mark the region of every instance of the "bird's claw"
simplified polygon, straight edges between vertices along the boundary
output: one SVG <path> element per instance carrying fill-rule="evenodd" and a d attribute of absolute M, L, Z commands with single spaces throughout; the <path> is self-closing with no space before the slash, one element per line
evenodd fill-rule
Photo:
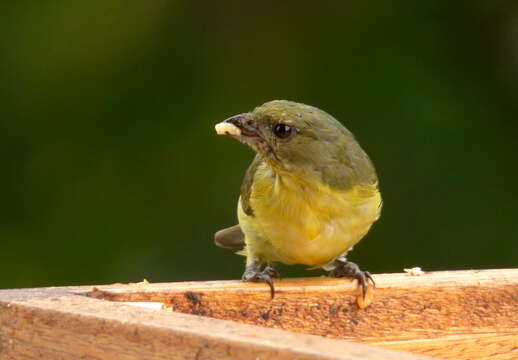
<path fill-rule="evenodd" d="M 262 273 L 268 274 L 270 277 L 279 278 L 280 278 L 280 274 L 277 270 L 270 266 L 266 266 L 263 270 Z"/>
<path fill-rule="evenodd" d="M 367 271 L 360 271 L 359 275 L 355 277 L 361 285 L 362 289 L 362 296 L 364 300 L 365 300 L 367 289 L 367 282 L 370 281 L 375 289 L 376 285 L 375 282 L 371 274 Z"/>
<path fill-rule="evenodd" d="M 264 282 L 268 284 L 270 288 L 271 299 L 273 299 L 275 295 L 275 290 L 273 282 L 272 277 L 279 277 L 278 271 L 268 265 L 263 271 L 255 270 L 246 270 L 242 277 L 242 280 L 250 282 Z"/>
<path fill-rule="evenodd" d="M 346 261 L 347 262 L 337 261 L 336 267 L 330 272 L 330 276 L 337 277 L 348 277 L 356 279 L 361 287 L 362 291 L 362 297 L 365 301 L 367 290 L 367 284 L 370 280 L 374 288 L 376 286 L 375 282 L 371 274 L 367 271 L 363 271 L 354 263 Z"/>

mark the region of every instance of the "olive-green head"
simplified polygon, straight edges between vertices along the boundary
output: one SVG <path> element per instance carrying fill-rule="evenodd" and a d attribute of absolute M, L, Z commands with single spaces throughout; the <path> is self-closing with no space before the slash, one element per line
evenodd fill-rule
<path fill-rule="evenodd" d="M 255 108 L 252 112 L 236 115 L 215 126 L 218 134 L 229 135 L 250 146 L 276 171 L 287 173 L 308 181 L 322 181 L 331 186 L 347 187 L 359 181 L 371 183 L 376 181 L 375 171 L 369 159 L 350 132 L 343 125 L 330 115 L 320 109 L 303 104 L 284 100 L 274 100 Z"/>

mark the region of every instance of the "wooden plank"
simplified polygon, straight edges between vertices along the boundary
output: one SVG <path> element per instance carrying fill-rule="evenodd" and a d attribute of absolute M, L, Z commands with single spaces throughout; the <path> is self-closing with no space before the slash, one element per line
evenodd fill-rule
<path fill-rule="evenodd" d="M 401 353 L 380 353 L 386 350 L 329 338 L 345 339 L 392 349 L 405 350 L 430 356 L 455 359 L 518 359 L 518 269 L 501 270 L 437 272 L 414 277 L 403 274 L 375 274 L 377 285 L 373 305 L 360 311 L 355 304 L 357 292 L 355 283 L 345 279 L 313 278 L 276 281 L 277 294 L 274 300 L 270 300 L 268 288 L 263 284 L 248 284 L 236 281 L 189 282 L 165 284 L 118 284 L 96 287 L 82 287 L 0 291 L 0 359 L 32 359 L 36 357 L 48 359 L 77 358 L 79 353 L 86 359 L 116 358 L 121 359 L 149 358 L 154 359 L 230 358 L 291 359 L 354 359 L 358 358 L 411 359 L 413 355 Z M 172 310 L 188 314 L 138 308 L 114 301 L 123 302 L 148 301 L 165 303 Z M 324 336 L 328 338 L 291 333 L 293 332 Z"/>
<path fill-rule="evenodd" d="M 366 310 L 359 310 L 356 305 L 356 283 L 349 280 L 326 278 L 288 279 L 276 282 L 276 298 L 270 301 L 268 288 L 263 284 L 245 284 L 239 281 L 179 283 L 172 285 L 153 284 L 103 288 L 89 295 L 120 301 L 156 301 L 166 303 L 168 307 L 175 311 L 310 334 L 365 343 L 391 349 L 404 350 L 436 357 L 456 359 L 518 359 L 518 269 L 502 270 L 484 270 L 433 272 L 418 276 L 410 276 L 406 274 L 380 274 L 375 276 L 377 285 L 374 301 Z"/>
<path fill-rule="evenodd" d="M 76 292 L 84 292 L 85 288 L 49 288 L 37 289 L 0 291 L 0 360 L 46 359 L 84 359 L 89 360 L 112 359 L 125 360 L 148 359 L 223 359 L 298 359 L 305 360 L 334 359 L 355 360 L 366 359 L 409 360 L 430 359 L 425 357 L 315 336 L 298 334 L 199 316 L 149 309 L 77 295 Z"/>

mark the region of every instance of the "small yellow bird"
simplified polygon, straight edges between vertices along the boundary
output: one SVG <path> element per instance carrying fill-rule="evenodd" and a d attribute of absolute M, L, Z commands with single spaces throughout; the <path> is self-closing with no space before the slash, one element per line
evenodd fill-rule
<path fill-rule="evenodd" d="M 271 263 L 300 264 L 326 269 L 333 277 L 350 277 L 358 279 L 365 297 L 367 280 L 374 282 L 370 274 L 345 258 L 346 253 L 366 235 L 374 221 L 378 220 L 382 204 L 376 172 L 369 158 L 349 131 L 332 116 L 315 107 L 284 100 L 277 100 L 263 104 L 250 112 L 234 116 L 216 125 L 216 133 L 223 135 L 228 135 L 249 146 L 258 153 L 246 172 L 241 188 L 237 212 L 239 225 L 215 233 L 215 243 L 219 246 L 238 250 L 247 257 L 246 266 L 242 279 L 246 281 L 264 281 L 270 286 L 272 299 L 275 293 L 272 278 L 279 275 Z M 268 265 L 261 271 L 262 264 Z"/>

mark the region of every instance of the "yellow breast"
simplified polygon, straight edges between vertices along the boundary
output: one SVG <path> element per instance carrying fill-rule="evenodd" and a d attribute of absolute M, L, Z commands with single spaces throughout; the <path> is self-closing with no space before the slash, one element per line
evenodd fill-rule
<path fill-rule="evenodd" d="M 379 216 L 381 205 L 381 198 L 376 184 L 368 186 L 357 186 L 345 191 L 333 190 L 326 186 L 304 183 L 290 176 L 279 176 L 266 167 L 258 168 L 254 181 L 250 198 L 250 204 L 254 212 L 253 216 L 246 215 L 242 210 L 241 203 L 238 207 L 238 218 L 245 237 L 247 255 L 258 257 L 263 261 L 282 262 L 288 264 L 303 264 L 313 266 L 324 265 L 351 248 L 367 233 L 372 224 Z"/>

